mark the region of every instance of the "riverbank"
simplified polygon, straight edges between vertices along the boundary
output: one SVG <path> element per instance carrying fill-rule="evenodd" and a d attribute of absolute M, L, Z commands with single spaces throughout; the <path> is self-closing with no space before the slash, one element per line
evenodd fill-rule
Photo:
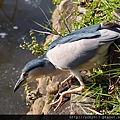
<path fill-rule="evenodd" d="M 55 100 L 58 99 L 60 93 L 67 90 L 69 88 L 66 86 L 62 87 L 61 84 L 62 81 L 69 76 L 69 73 L 64 74 L 60 75 L 51 78 L 45 76 L 36 80 L 36 84 L 37 88 L 29 93 L 28 95 L 27 93 L 26 101 L 29 106 L 27 114 L 63 114 L 61 115 L 70 114 L 77 114 L 81 115 L 86 114 L 92 114 L 93 111 L 97 113 L 94 114 L 102 114 L 98 112 L 93 110 L 94 109 L 88 109 L 91 108 L 96 104 L 99 110 L 100 111 L 104 112 L 104 107 L 106 106 L 101 107 L 99 102 L 107 96 L 107 94 L 105 94 L 99 93 L 97 97 L 100 95 L 100 99 L 99 100 L 95 98 L 89 97 L 86 96 L 92 96 L 92 94 L 91 92 L 85 92 L 84 96 L 80 96 L 80 94 L 73 94 L 69 96 L 67 96 L 66 101 L 60 108 L 57 112 L 55 112 L 53 111 L 54 107 L 51 107 L 49 104 Z M 56 6 L 56 8 L 53 13 L 51 21 L 52 21 L 52 26 L 60 35 L 63 31 L 64 30 L 62 29 L 71 31 L 73 30 L 75 26 L 72 24 L 71 24 L 73 20 L 79 23 L 79 22 L 83 22 L 82 19 L 82 15 L 85 14 L 86 14 L 86 9 L 81 5 L 80 4 L 76 6 L 75 1 L 76 0 L 64 0 L 59 4 L 61 5 Z M 92 88 L 96 83 L 92 82 L 94 81 L 89 80 L 89 75 L 91 74 L 87 71 L 84 71 L 80 73 L 86 85 L 87 84 L 89 83 Z M 108 87 L 109 86 L 108 79 L 107 77 L 103 76 L 104 78 L 102 82 L 100 83 L 97 81 L 98 82 L 95 91 L 92 91 L 94 95 L 95 92 L 96 94 L 96 90 L 99 91 L 103 88 L 106 82 L 108 86 L 106 86 L 104 87 Z M 52 41 L 60 37 L 59 35 L 52 35 L 54 34 L 47 36 L 46 41 L 47 44 L 51 39 Z M 78 86 L 80 86 L 79 85 L 76 79 L 75 79 L 71 81 L 71 87 Z M 64 22 L 62 18 L 64 18 L 67 24 L 67 28 L 66 25 L 62 23 Z M 73 14 L 77 12 L 75 11 L 79 11 L 79 14 L 75 15 Z M 105 88 L 105 90 L 109 90 L 107 89 Z M 79 96 L 79 99 L 75 99 L 78 98 Z M 104 80 L 105 78 L 105 82 Z"/>
<path fill-rule="evenodd" d="M 60 92 L 68 89 L 67 86 L 63 87 L 62 87 L 60 83 L 66 78 L 69 76 L 69 73 L 66 74 L 64 74 L 53 77 L 52 78 L 44 76 L 43 78 L 39 78 L 36 80 L 37 86 L 38 87 L 34 90 L 29 93 L 26 98 L 27 105 L 28 103 L 30 107 L 29 108 L 27 114 L 85 114 L 81 107 L 81 110 L 80 107 L 78 104 L 80 101 L 78 100 L 73 103 L 72 103 L 68 100 L 71 100 L 77 97 L 79 95 L 72 94 L 74 95 L 68 96 L 68 97 L 67 103 L 66 101 L 57 112 L 54 112 L 53 109 L 55 109 L 48 104 L 55 100 L 55 98 L 59 96 L 58 93 Z M 64 16 L 62 17 L 66 18 L 68 24 L 67 25 L 69 29 L 70 30 L 74 29 L 71 23 L 71 20 L 80 20 L 81 16 L 82 15 L 75 16 L 73 15 L 75 10 L 79 9 L 81 14 L 83 14 L 85 13 L 85 9 L 80 6 L 76 7 L 74 7 L 75 5 L 74 0 L 64 0 L 59 4 L 61 5 L 57 6 L 53 13 L 51 21 L 52 21 L 52 26 L 57 32 L 61 34 L 63 27 L 61 24 L 62 24 L 62 20 L 61 16 Z M 83 105 L 85 105 L 85 103 L 88 107 L 96 101 L 92 99 L 89 99 L 85 97 L 81 102 L 83 102 Z M 52 38 L 52 41 L 61 36 L 57 35 L 48 35 L 46 39 L 46 43 L 50 41 Z M 86 79 L 88 73 L 82 73 L 82 76 Z M 78 85 L 78 84 L 75 79 L 73 85 Z M 65 25 L 63 29 L 67 29 Z"/>

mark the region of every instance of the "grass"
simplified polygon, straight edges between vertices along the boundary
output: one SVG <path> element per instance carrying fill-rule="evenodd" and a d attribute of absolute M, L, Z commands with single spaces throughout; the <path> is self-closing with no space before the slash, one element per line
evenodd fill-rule
<path fill-rule="evenodd" d="M 110 69 L 109 70 L 109 66 L 112 66 L 112 63 L 111 65 L 106 65 L 105 68 L 102 68 L 99 70 L 103 72 L 96 71 L 92 73 L 94 74 L 91 75 L 92 78 L 97 77 L 96 80 L 97 78 L 97 84 L 99 84 L 99 86 L 92 89 L 93 92 L 92 95 L 93 98 L 93 94 L 96 99 L 98 103 L 92 108 L 94 108 L 98 111 L 103 114 L 120 114 L 120 92 L 119 92 L 120 90 L 118 81 L 120 80 L 120 64 L 118 63 L 119 64 L 115 63 L 117 64 L 113 64 L 113 66 L 116 65 L 117 65 L 118 68 Z M 111 88 L 113 87 L 113 88 L 112 92 L 108 90 L 109 88 L 110 82 L 109 84 L 110 79 L 113 83 L 111 84 L 113 84 Z M 98 92 L 95 92 L 96 91 Z"/>
<path fill-rule="evenodd" d="M 98 68 L 94 68 L 92 73 L 89 79 L 91 79 L 93 82 L 95 78 L 97 81 L 96 83 L 92 82 L 86 83 L 86 90 L 79 96 L 73 100 L 71 102 L 78 99 L 81 99 L 87 95 L 87 97 L 93 98 L 96 100 L 96 104 L 90 108 L 93 115 L 94 114 L 96 113 L 91 110 L 94 110 L 102 114 L 116 115 L 120 115 L 120 89 L 119 85 L 120 73 L 120 59 L 118 58 L 117 57 L 117 62 L 110 64 L 105 64 L 101 66 Z M 73 30 L 76 30 L 80 28 L 96 24 L 100 23 L 104 21 L 113 21 L 113 13 L 112 15 L 113 10 L 116 10 L 120 5 L 120 0 L 85 0 L 84 2 L 80 3 L 80 2 L 76 0 L 75 5 L 77 6 L 76 7 L 80 4 L 86 8 L 86 14 L 81 14 L 82 18 L 80 21 L 76 21 L 76 20 L 71 21 L 72 27 L 73 25 Z M 49 29 L 48 27 L 49 21 L 46 17 L 47 22 L 46 23 L 48 24 L 44 25 L 44 26 L 34 21 L 33 22 L 39 26 L 40 26 L 46 30 L 47 30 L 47 32 L 39 30 L 31 30 L 30 33 L 31 38 L 31 42 L 27 42 L 23 37 L 23 45 L 20 45 L 22 49 L 26 49 L 31 51 L 32 53 L 33 54 L 37 56 L 37 57 L 43 55 L 46 51 L 51 41 L 47 45 L 43 43 L 40 46 L 38 43 L 34 34 L 34 32 L 37 32 L 43 35 L 46 34 L 53 34 L 57 35 L 64 36 L 70 32 L 71 32 L 68 27 L 67 24 L 66 17 L 65 19 L 61 13 L 60 14 L 62 22 L 62 25 L 66 26 L 66 29 L 62 29 L 61 33 L 62 34 L 58 33 L 51 25 Z M 109 93 L 108 87 L 109 89 L 109 83 L 110 79 L 112 81 L 113 93 L 112 91 L 109 95 L 108 91 Z M 52 0 L 54 4 L 59 5 L 62 0 Z M 78 10 L 74 11 L 73 15 L 76 16 L 80 14 Z M 116 44 L 117 52 L 120 52 L 120 49 Z M 40 7 L 41 12 L 45 15 L 41 9 Z"/>

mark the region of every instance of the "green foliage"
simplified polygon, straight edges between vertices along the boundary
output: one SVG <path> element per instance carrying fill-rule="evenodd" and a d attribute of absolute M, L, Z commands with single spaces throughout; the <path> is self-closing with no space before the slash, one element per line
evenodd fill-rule
<path fill-rule="evenodd" d="M 118 0 L 84 0 L 87 2 L 84 2 L 84 6 L 86 9 L 86 14 L 82 14 L 82 19 L 78 24 L 82 27 L 88 26 L 96 24 L 103 22 L 110 21 L 112 21 L 113 17 L 113 10 L 117 10 L 115 9 L 120 8 L 120 1 Z M 79 10 L 78 12 L 77 10 L 75 14 L 79 14 Z M 79 1 L 76 3 L 79 4 Z M 75 24 L 76 26 L 76 23 Z"/>
<path fill-rule="evenodd" d="M 39 45 L 36 39 L 36 36 L 35 36 L 33 31 L 31 29 L 30 34 L 32 41 L 31 42 L 27 42 L 23 37 L 23 40 L 24 44 L 19 46 L 23 49 L 30 50 L 32 53 L 33 54 L 37 56 L 37 57 L 43 55 L 47 50 L 47 48 L 50 43 L 46 44 L 48 45 L 41 44 L 41 46 Z"/>
<path fill-rule="evenodd" d="M 62 0 L 52 0 L 53 4 L 58 5 L 62 2 L 60 1 L 64 1 Z"/>
<path fill-rule="evenodd" d="M 29 84 L 25 84 L 24 86 L 25 88 L 24 92 L 26 95 L 30 94 L 31 90 L 31 88 L 27 85 Z"/>
<path fill-rule="evenodd" d="M 114 9 L 115 11 L 120 5 L 120 1 L 118 0 L 92 0 L 92 2 L 88 2 L 86 7 L 87 11 L 85 15 L 82 16 L 84 24 L 88 26 L 90 25 L 97 24 L 104 21 L 111 21 L 113 17 L 112 13 Z"/>
<path fill-rule="evenodd" d="M 120 79 L 119 75 L 120 77 L 120 63 L 117 63 L 113 64 L 105 64 L 99 68 L 94 68 L 90 78 L 88 79 L 91 79 L 96 80 L 96 84 L 90 91 L 91 94 L 88 97 L 96 99 L 96 104 L 92 107 L 97 111 L 98 111 L 103 114 L 120 114 L 120 105 L 119 107 L 120 101 L 119 102 L 120 98 L 120 91 L 119 93 L 120 89 L 119 84 Z M 89 88 L 92 86 L 86 85 L 88 89 Z M 110 81 L 112 81 L 112 85 L 110 85 Z"/>

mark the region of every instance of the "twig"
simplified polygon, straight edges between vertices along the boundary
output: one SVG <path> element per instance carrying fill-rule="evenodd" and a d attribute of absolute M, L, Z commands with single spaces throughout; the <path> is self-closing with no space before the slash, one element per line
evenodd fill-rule
<path fill-rule="evenodd" d="M 45 34 L 54 35 L 56 35 L 50 32 L 46 32 L 38 30 L 31 29 L 33 30 L 31 31 L 33 31 Z"/>
<path fill-rule="evenodd" d="M 82 107 L 84 108 L 92 112 L 93 112 L 98 115 L 102 115 L 102 114 L 88 107 Z"/>

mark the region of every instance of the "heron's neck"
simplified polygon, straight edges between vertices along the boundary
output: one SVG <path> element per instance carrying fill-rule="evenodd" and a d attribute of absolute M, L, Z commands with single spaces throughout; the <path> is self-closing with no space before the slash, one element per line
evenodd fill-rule
<path fill-rule="evenodd" d="M 46 60 L 45 64 L 46 63 L 45 69 L 46 69 L 44 72 L 45 75 L 50 76 L 54 76 L 62 73 L 64 71 L 62 71 L 54 66 L 50 61 Z"/>

